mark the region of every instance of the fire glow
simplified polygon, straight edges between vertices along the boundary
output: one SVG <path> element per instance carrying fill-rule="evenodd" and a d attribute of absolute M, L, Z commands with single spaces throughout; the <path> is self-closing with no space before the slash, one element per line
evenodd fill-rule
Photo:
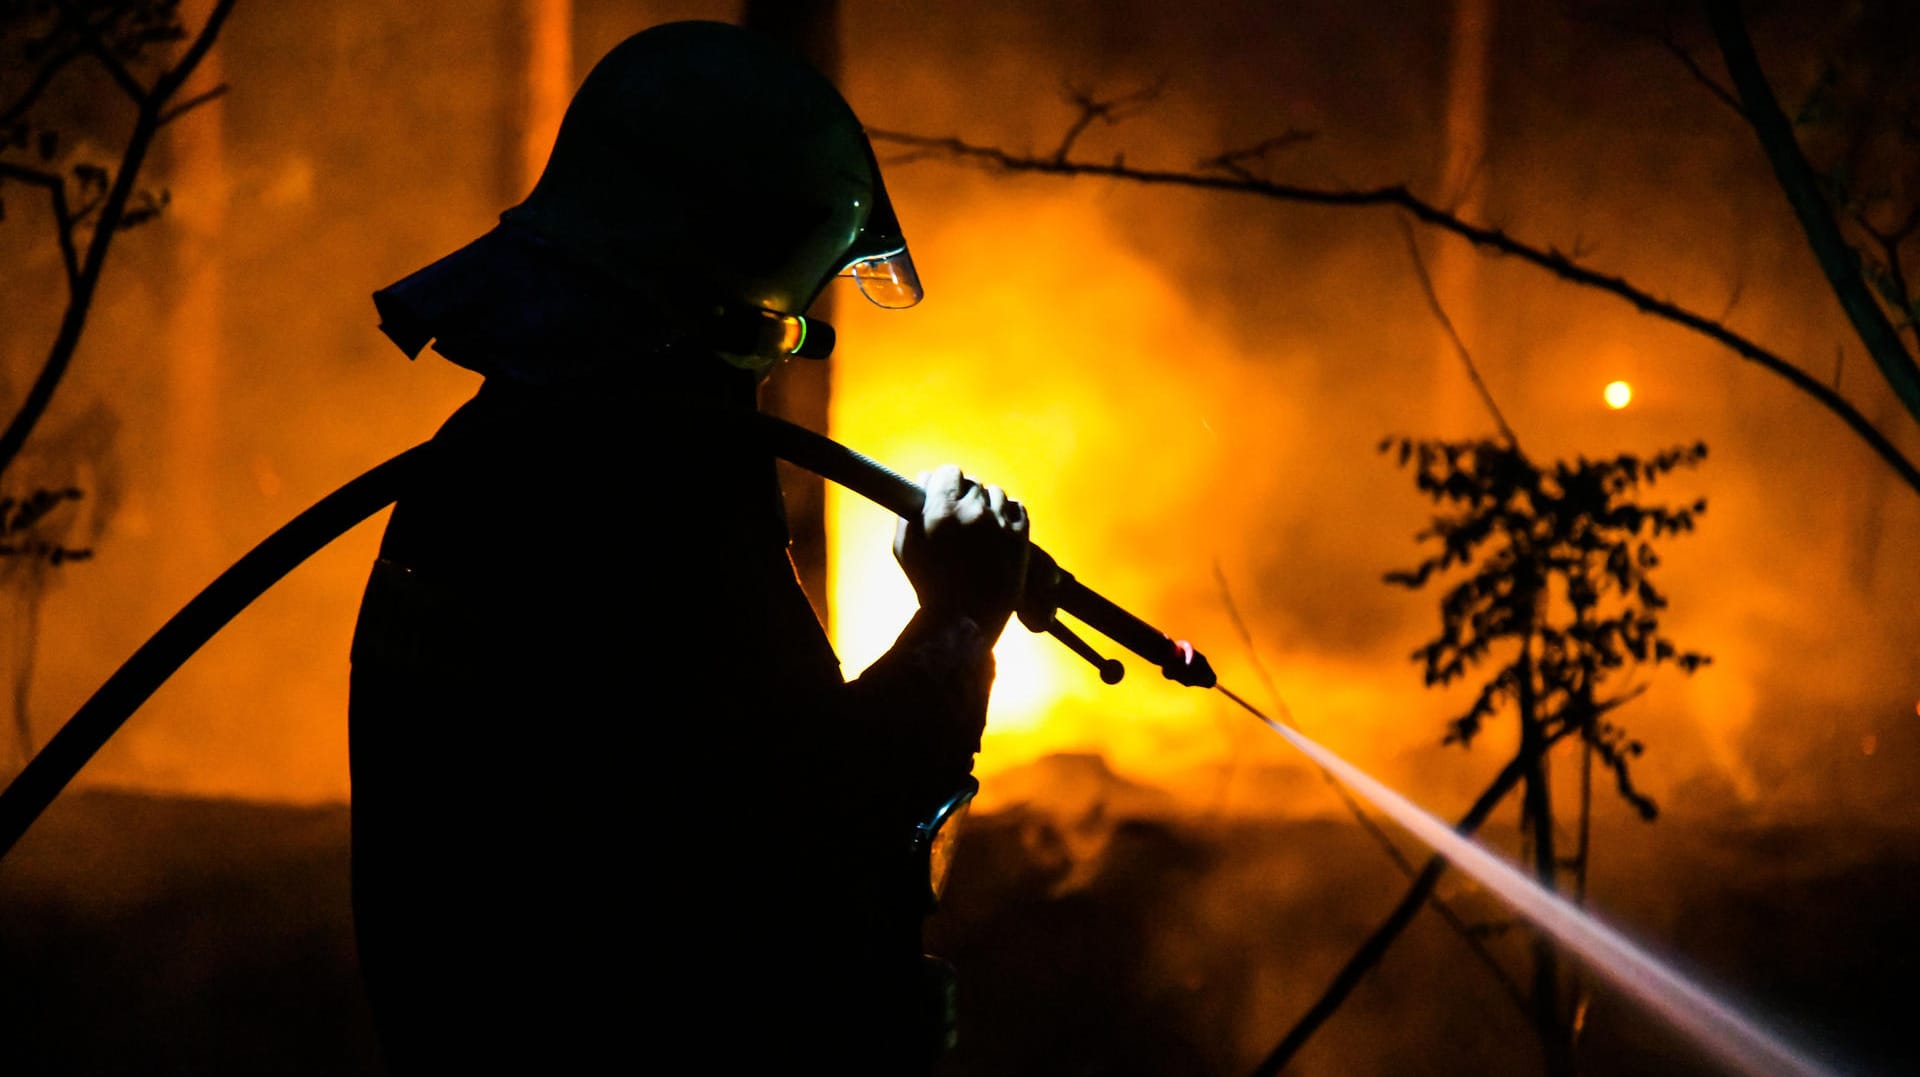
<path fill-rule="evenodd" d="M 1424 508 L 1405 478 L 1370 453 L 1379 436 L 1447 431 L 1434 398 L 1459 390 L 1461 430 L 1484 428 L 1450 347 L 1433 363 L 1424 306 L 1382 288 L 1406 274 L 1398 243 L 1367 239 L 1368 219 L 1124 186 L 975 174 L 935 161 L 886 164 L 930 293 L 914 311 L 874 311 L 844 283 L 831 434 L 908 474 L 950 459 L 1028 502 L 1040 542 L 1092 585 L 1209 653 L 1231 684 L 1257 685 L 1211 569 L 1219 565 L 1284 696 L 1309 706 L 1310 732 L 1393 785 L 1438 804 L 1469 793 L 1493 753 L 1439 748 L 1452 700 L 1424 689 L 1404 654 L 1430 628 L 1432 605 L 1379 586 L 1379 574 L 1410 559 Z M 102 528 L 98 560 L 64 578 L 46 606 L 31 704 L 42 739 L 167 617 L 243 550 L 352 474 L 426 436 L 475 389 L 468 373 L 436 359 L 406 366 L 378 337 L 366 291 L 477 235 L 532 183 L 580 56 L 597 54 L 631 26 L 584 14 L 571 50 L 566 5 L 541 3 L 534 44 L 474 39 L 472 49 L 395 52 L 394 66 L 325 82 L 342 104 L 286 123 L 273 102 L 311 97 L 326 61 L 279 64 L 280 44 L 239 22 L 217 53 L 238 93 L 174 127 L 157 181 L 173 191 L 171 214 L 118 252 L 49 434 L 107 400 L 124 443 L 88 483 Z M 1445 246 L 1433 262 L 1438 285 L 1522 436 L 1544 455 L 1658 449 L 1617 436 L 1593 389 L 1631 370 L 1634 410 L 1662 401 L 1658 433 L 1712 443 L 1709 522 L 1674 555 L 1676 615 L 1717 662 L 1711 674 L 1635 703 L 1625 718 L 1647 742 L 1646 786 L 1662 791 L 1699 777 L 1737 802 L 1789 796 L 1825 811 L 1857 782 L 1820 783 L 1830 743 L 1857 762 L 1859 735 L 1812 737 L 1790 714 L 1858 715 L 1906 706 L 1910 665 L 1913 505 L 1871 465 L 1852 467 L 1844 432 L 1815 424 L 1754 437 L 1751 418 L 1779 405 L 1773 384 L 1719 354 L 1664 342 L 1654 321 L 1496 263 L 1461 261 L 1484 278 L 1447 285 Z M 89 770 L 87 781 L 177 792 L 322 802 L 346 798 L 344 655 L 379 528 L 369 525 L 305 566 L 188 666 Z M 1236 808 L 1306 812 L 1296 788 L 1241 805 L 1255 770 L 1296 764 L 1222 729 L 1217 716 L 1126 654 L 1129 679 L 1111 689 L 1060 646 L 1014 627 L 1003 640 L 982 777 L 1061 751 L 1099 752 L 1120 774 L 1169 786 L 1234 772 Z M 847 21 L 849 94 L 875 126 L 1047 145 L 1066 124 L 1050 74 L 1024 92 L 982 102 L 976 56 L 956 67 L 952 43 L 977 17 L 935 10 Z M 832 491 L 834 638 L 850 675 L 885 648 L 913 605 L 889 553 L 886 514 Z M 1141 161 L 1189 162 L 1222 149 L 1207 77 L 1194 77 L 1190 114 L 1170 102 L 1110 136 Z M 425 63 L 476 87 L 522 64 L 527 94 L 465 95 L 453 121 L 371 128 L 344 119 L 387 107 Z M 1722 287 L 1715 246 L 1691 230 L 1675 248 L 1647 248 L 1658 286 L 1700 297 Z M 998 84 L 1012 87 L 1062 60 L 1015 31 L 982 40 Z M 1419 174 L 1436 141 L 1421 118 L 1391 128 L 1396 157 L 1351 166 L 1372 179 Z M 29 357 L 53 330 L 58 281 L 38 301 L 16 286 L 6 344 Z M 379 40 L 374 10 L 351 5 L 314 15 L 312 42 Z M 1643 175 L 1623 176 L 1614 200 L 1591 204 L 1595 224 L 1670 205 Z M 1752 291 L 1742 310 L 1814 327 L 1796 291 Z M 203 264 L 224 267 L 225 288 L 189 286 L 184 305 L 149 286 Z M 1795 499 L 1833 509 L 1848 526 L 1813 529 L 1777 510 Z M 1547 170 L 1526 179 L 1542 205 L 1567 200 L 1573 174 Z M 1379 122 L 1433 90 L 1381 88 Z M 1358 123 L 1339 94 L 1325 98 L 1329 127 Z M 255 362 L 300 339 L 302 362 Z M 1473 315 L 1473 288 L 1512 300 Z M 1908 749 L 1882 729 L 1877 763 Z M 142 366 L 160 328 L 165 359 Z M 1496 345 L 1492 325 L 1529 347 Z"/>
<path fill-rule="evenodd" d="M 1084 581 L 1171 633 L 1226 647 L 1236 637 L 1222 610 L 1209 563 L 1244 564 L 1269 537 L 1217 525 L 1242 513 L 1220 497 L 1218 483 L 1229 480 L 1254 499 L 1285 477 L 1278 469 L 1246 473 L 1245 460 L 1302 458 L 1307 421 L 1282 385 L 1269 385 L 1256 408 L 1232 408 L 1262 390 L 1249 379 L 1288 371 L 1244 362 L 1227 339 L 1210 334 L 1173 279 L 1116 243 L 1098 210 L 1057 194 L 1040 200 L 996 198 L 946 230 L 921 229 L 916 252 L 931 271 L 927 301 L 909 313 L 871 311 L 859 302 L 840 307 L 845 345 L 836 357 L 832 436 L 908 475 L 949 461 L 1026 503 L 1034 519 L 1034 538 Z M 997 647 L 998 672 L 979 772 L 985 778 L 1056 752 L 1097 752 L 1121 773 L 1211 799 L 1194 776 L 1222 774 L 1245 741 L 1222 732 L 1203 695 L 1174 685 L 1096 633 L 1081 632 L 1102 654 L 1126 662 L 1129 678 L 1118 687 L 1103 685 L 1095 669 L 1049 638 L 1027 632 L 1015 622 Z M 885 511 L 831 487 L 828 496 L 832 631 L 845 671 L 852 676 L 883 652 L 913 610 L 913 595 L 889 555 L 893 522 Z M 1018 233 L 1042 249 L 1078 251 L 1076 259 L 1007 261 L 991 236 Z M 1312 686 L 1319 698 L 1386 704 L 1382 687 L 1351 682 Z M 1127 332 L 1114 332 L 1115 310 L 1129 311 Z M 1348 726 L 1343 733 L 1363 739 L 1366 727 Z M 996 787 L 988 780 L 982 802 L 992 803 Z"/>
<path fill-rule="evenodd" d="M 1086 497 L 1125 496 L 1132 511 L 1159 509 L 1145 503 L 1174 485 L 1165 478 L 1134 473 L 1102 494 L 1084 478 L 1109 449 L 1116 419 L 1088 414 L 1081 399 L 1104 388 L 1081 383 L 1089 354 L 1103 354 L 1116 374 L 1105 390 L 1124 389 L 1128 370 L 1153 370 L 1149 355 L 1128 353 L 1149 346 L 1157 321 L 1177 319 L 1178 294 L 1143 266 L 1106 261 L 1106 279 L 1048 280 L 1046 274 L 1071 274 L 1072 267 L 1025 262 L 1013 273 L 996 252 L 970 246 L 956 233 L 954 247 L 934 259 L 950 291 L 970 293 L 965 304 L 943 298 L 936 284 L 920 308 L 903 314 L 846 310 L 852 329 L 837 372 L 832 429 L 837 438 L 909 474 L 946 462 L 958 463 L 973 477 L 1003 486 L 1034 514 L 1034 537 L 1077 572 L 1090 562 L 1100 574 L 1094 585 L 1113 588 L 1118 559 L 1085 534 L 1093 517 L 1069 517 L 1070 506 Z M 1050 639 L 1026 632 L 1015 623 L 1001 640 L 984 768 L 1024 762 L 1049 751 L 1110 749 L 1107 734 L 1093 734 L 1069 714 L 1118 702 L 1087 665 Z M 856 672 L 883 651 L 914 608 L 911 592 L 887 551 L 893 523 L 884 511 L 835 490 L 829 495 L 835 640 L 848 673 Z M 1056 203 L 1038 212 L 1011 205 L 1001 212 L 1027 219 L 998 226 L 1022 232 L 1052 231 L 1048 246 L 1066 250 L 1096 239 L 1097 221 Z M 1190 449 L 1208 436 L 1197 419 L 1170 422 L 1182 402 L 1164 399 L 1155 422 Z M 1110 340 L 1110 312 L 1123 294 L 1141 293 L 1131 305 L 1149 330 Z M 935 235 L 915 242 L 939 247 L 947 237 Z M 930 352 L 926 340 L 950 342 Z M 992 233 L 975 221 L 972 235 Z"/>

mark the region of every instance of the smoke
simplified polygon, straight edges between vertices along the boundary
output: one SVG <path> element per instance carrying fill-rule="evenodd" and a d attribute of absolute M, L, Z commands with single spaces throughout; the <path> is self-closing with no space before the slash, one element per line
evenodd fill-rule
<path fill-rule="evenodd" d="M 1512 733 L 1502 724 L 1471 753 L 1438 747 L 1443 721 L 1467 699 L 1424 689 L 1406 655 L 1437 626 L 1433 593 L 1385 588 L 1380 573 L 1415 562 L 1427 504 L 1372 446 L 1383 435 L 1492 430 L 1485 416 L 1440 413 L 1437 388 L 1466 382 L 1423 302 L 1389 217 L 1099 180 L 990 174 L 922 155 L 889 165 L 889 181 L 929 290 L 922 307 L 900 314 L 845 303 L 835 391 L 835 435 L 907 471 L 951 460 L 1027 500 L 1038 541 L 1079 577 L 1172 634 L 1192 638 L 1240 691 L 1260 690 L 1208 570 L 1217 560 L 1295 717 L 1332 747 L 1433 805 L 1465 804 Z M 1916 610 L 1919 504 L 1837 421 L 1780 381 L 1712 344 L 1522 265 L 1473 254 L 1476 303 L 1456 321 L 1502 408 L 1535 458 L 1648 451 L 1704 439 L 1709 461 L 1651 491 L 1657 501 L 1709 503 L 1698 533 L 1662 544 L 1673 636 L 1717 659 L 1697 676 L 1632 674 L 1652 689 L 1618 716 L 1648 747 L 1641 784 L 1669 807 L 1852 813 L 1901 802 L 1913 783 Z M 871 125 L 1049 154 L 1075 117 L 1060 87 L 1166 87 L 1159 100 L 1125 125 L 1089 127 L 1075 155 L 1173 170 L 1293 126 L 1315 134 L 1271 164 L 1275 175 L 1321 185 L 1433 184 L 1444 157 L 1434 106 L 1446 76 L 1443 13 L 1370 22 L 1364 45 L 1333 6 L 1293 7 L 1283 31 L 1224 11 L 1210 23 L 1125 4 L 1038 15 L 990 8 L 853 19 L 849 95 Z M 1522 237 L 1567 249 L 1821 370 L 1848 335 L 1755 149 L 1668 55 L 1582 31 L 1550 11 L 1501 13 L 1478 213 Z M 1122 776 L 1172 789 L 1189 811 L 1216 802 L 1222 774 L 1275 772 L 1282 801 L 1229 797 L 1242 810 L 1326 811 L 1334 804 L 1278 752 L 1234 736 L 1209 697 L 1172 686 L 1135 661 L 1121 687 L 1101 687 L 1077 658 L 1015 629 L 1001 647 L 1003 675 L 981 764 L 991 804 L 994 772 L 1058 752 L 1100 752 Z M 884 558 L 885 519 L 841 502 L 835 631 L 851 673 L 878 651 L 909 607 Z M 1846 385 L 1892 431 L 1907 424 L 1857 357 Z M 1622 412 L 1604 406 L 1601 389 L 1616 378 L 1633 384 L 1637 400 Z M 1430 259 L 1458 242 L 1423 233 Z"/>
<path fill-rule="evenodd" d="M 1458 813 L 1501 764 L 1512 726 L 1497 720 L 1471 752 L 1438 743 L 1463 694 L 1425 689 L 1408 654 L 1436 628 L 1434 594 L 1384 587 L 1381 573 L 1415 563 L 1429 506 L 1375 445 L 1382 436 L 1490 431 L 1478 414 L 1437 403 L 1460 386 L 1389 215 L 1097 181 L 991 175 L 932 159 L 898 161 L 881 145 L 889 186 L 929 291 L 914 311 L 841 302 L 832 434 L 906 473 L 951 460 L 1027 502 L 1038 542 L 1092 587 L 1208 653 L 1225 682 L 1442 816 Z M 517 4 L 269 7 L 242 1 L 220 47 L 230 94 L 179 121 L 222 126 L 195 166 L 165 155 L 153 165 L 181 212 L 119 238 L 85 343 L 47 429 L 111 405 L 116 478 L 95 477 L 96 555 L 48 595 L 32 706 L 42 738 L 198 588 L 300 508 L 429 433 L 474 387 L 473 377 L 431 356 L 409 366 L 377 333 L 368 293 L 481 234 L 524 190 Z M 1676 502 L 1709 501 L 1698 532 L 1663 546 L 1669 631 L 1717 660 L 1691 680 L 1661 672 L 1619 717 L 1648 748 L 1635 773 L 1668 814 L 1648 828 L 1599 791 L 1593 902 L 1741 984 L 1777 983 L 1844 1035 L 1901 1027 L 1886 994 L 1834 991 L 1835 969 L 1886 970 L 1860 951 L 1898 934 L 1902 835 L 1850 828 L 1876 814 L 1908 819 L 1920 764 L 1920 502 L 1830 416 L 1780 381 L 1712 344 L 1524 266 L 1470 253 L 1478 302 L 1455 319 L 1502 408 L 1536 459 L 1709 443 L 1708 462 L 1655 491 Z M 934 948 L 1000 994 L 971 1000 L 973 1051 L 1070 1005 L 1084 1021 L 1057 1051 L 1111 1049 L 1120 1063 L 1206 1052 L 1213 1072 L 1244 1072 L 1393 901 L 1400 876 L 1341 812 L 1319 775 L 1215 694 L 1177 687 L 1134 659 L 1115 688 L 1053 642 L 1012 627 L 1002 645 L 977 817 Z M 845 4 L 846 93 L 869 124 L 1050 154 L 1075 117 L 1062 87 L 1114 94 L 1160 85 L 1160 98 L 1125 125 L 1090 127 L 1076 153 L 1174 170 L 1290 128 L 1313 132 L 1271 162 L 1276 174 L 1327 187 L 1401 181 L 1440 194 L 1449 6 L 1176 4 Z M 1841 386 L 1912 455 L 1920 440 L 1857 352 L 1833 362 L 1848 334 L 1753 145 L 1666 52 L 1563 22 L 1551 5 L 1499 4 L 1479 201 L 1487 220 L 1709 313 Z M 345 798 L 346 642 L 381 521 L 371 521 L 282 583 L 154 698 L 82 777 L 89 783 L 296 801 Z M 1438 922 L 1427 916 L 1302 1061 L 1303 1072 L 1483 1072 L 1524 1052 L 1525 1023 L 1475 1019 L 1507 1004 Z M 835 641 L 850 675 L 884 648 L 911 608 L 880 511 L 833 495 Z M 10 194 L 1 338 L 10 386 L 23 386 L 60 309 L 54 257 L 12 258 L 27 210 Z M 733 17 L 730 4 L 575 2 L 575 72 L 642 25 L 669 17 Z M 199 468 L 180 467 L 179 366 L 210 356 Z M 169 337 L 193 249 L 222 269 L 212 315 Z M 1670 1063 L 1600 999 L 1622 1072 Z M 1635 386 L 1632 407 L 1605 409 L 1600 388 L 1618 378 Z M 1458 884 L 1442 892 L 1481 919 L 1501 912 Z M 220 231 L 189 244 L 178 229 L 211 219 Z M 1419 234 L 1434 266 L 1454 240 Z"/>
<path fill-rule="evenodd" d="M 842 302 L 832 433 L 908 473 L 950 459 L 1027 501 L 1040 543 L 1088 584 L 1209 654 L 1227 683 L 1267 705 L 1256 656 L 1305 730 L 1441 812 L 1465 803 L 1500 760 L 1505 724 L 1469 753 L 1437 743 L 1461 696 L 1424 689 L 1407 655 L 1435 628 L 1434 596 L 1383 587 L 1381 573 L 1415 562 L 1428 505 L 1373 446 L 1382 437 L 1491 429 L 1472 408 L 1443 415 L 1435 402 L 1460 386 L 1388 215 L 1102 181 L 992 175 L 933 159 L 900 161 L 882 144 L 890 186 L 930 293 L 906 313 Z M 481 233 L 523 192 L 525 27 L 518 9 L 335 7 L 292 15 L 241 5 L 219 50 L 230 94 L 178 122 L 218 126 L 218 137 L 164 142 L 152 175 L 172 187 L 174 214 L 119 238 L 86 340 L 50 424 L 111 400 L 125 472 L 92 563 L 73 567 L 48 608 L 33 707 L 42 737 L 197 588 L 293 513 L 356 473 L 425 437 L 474 386 L 471 376 L 431 356 L 409 366 L 376 333 L 368 293 Z M 1768 813 L 1878 811 L 1915 791 L 1920 504 L 1832 418 L 1773 376 L 1613 300 L 1471 252 L 1476 302 L 1456 320 L 1502 408 L 1536 458 L 1708 442 L 1712 456 L 1663 490 L 1710 503 L 1699 532 L 1664 548 L 1672 635 L 1717 660 L 1692 680 L 1662 673 L 1620 717 L 1647 746 L 1641 785 L 1661 800 Z M 1413 5 L 1360 23 L 1341 5 L 1219 6 L 1200 18 L 1152 4 L 849 6 L 843 15 L 847 94 L 869 124 L 1050 153 L 1075 117 L 1065 86 L 1109 97 L 1157 85 L 1160 95 L 1125 124 L 1089 126 L 1075 153 L 1175 169 L 1292 128 L 1311 133 L 1270 160 L 1276 175 L 1322 185 L 1441 184 L 1449 22 L 1443 6 Z M 1666 53 L 1564 23 L 1556 12 L 1504 4 L 1494 25 L 1479 200 L 1487 220 L 1669 294 L 1824 374 L 1846 332 L 1752 145 Z M 345 796 L 345 652 L 378 521 L 357 530 L 269 594 L 154 699 L 87 774 L 92 782 L 306 800 Z M 1009 630 L 982 767 L 990 809 L 999 776 L 1057 753 L 1097 754 L 1123 779 L 1164 790 L 1183 813 L 1337 812 L 1319 779 L 1209 694 L 1176 687 L 1128 656 L 1128 680 L 1112 689 L 1052 641 Z M 848 673 L 858 673 L 905 619 L 907 591 L 890 562 L 884 515 L 836 500 L 835 633 Z M 22 385 L 61 299 L 44 257 L 14 265 L 5 334 L 11 384 Z M 734 15 L 722 5 L 617 6 L 576 4 L 574 72 L 653 18 Z M 1849 357 L 1842 387 L 1912 450 L 1912 429 L 1860 357 Z M 212 403 L 198 420 L 171 406 L 194 362 Z M 1605 409 L 1600 387 L 1619 378 L 1634 384 L 1633 406 Z M 1215 565 L 1255 642 L 1249 653 L 1227 612 Z M 213 262 L 218 291 L 194 301 L 194 274 Z M 1454 241 L 1420 234 L 1434 267 Z M 9 244 L 32 221 L 12 199 Z M 178 319 L 183 299 L 210 305 L 202 318 Z"/>

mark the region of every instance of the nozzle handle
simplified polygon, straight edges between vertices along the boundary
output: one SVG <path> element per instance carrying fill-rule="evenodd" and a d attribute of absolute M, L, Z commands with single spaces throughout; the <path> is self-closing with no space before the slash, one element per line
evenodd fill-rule
<path fill-rule="evenodd" d="M 1110 685 L 1119 683 L 1124 677 L 1124 666 L 1117 660 L 1104 657 L 1059 621 L 1055 620 L 1045 630 L 1076 654 L 1096 667 L 1103 683 Z"/>
<path fill-rule="evenodd" d="M 1209 663 L 1189 642 L 1175 640 L 1079 582 L 1036 545 L 1030 549 L 1027 587 L 1019 605 L 1019 618 L 1030 631 L 1051 631 L 1056 611 L 1064 611 L 1159 668 L 1166 677 L 1186 686 L 1212 688 L 1218 681 Z M 924 490 L 917 484 L 875 460 L 819 434 L 758 411 L 744 413 L 758 428 L 774 454 L 862 495 L 902 517 L 916 518 L 924 508 Z"/>
<path fill-rule="evenodd" d="M 1028 623 L 1027 606 L 1067 612 L 1097 631 L 1156 666 L 1169 679 L 1188 687 L 1211 688 L 1218 682 L 1208 660 L 1187 641 L 1172 638 L 1080 582 L 1037 546 L 1030 553 L 1027 596 L 1023 602 L 1022 621 Z"/>

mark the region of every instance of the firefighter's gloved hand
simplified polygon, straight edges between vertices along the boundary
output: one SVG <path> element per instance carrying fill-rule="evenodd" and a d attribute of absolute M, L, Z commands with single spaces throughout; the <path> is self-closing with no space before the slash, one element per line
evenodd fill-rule
<path fill-rule="evenodd" d="M 947 465 L 919 476 L 927 495 L 920 521 L 899 520 L 893 550 L 916 592 L 922 609 L 932 614 L 960 614 L 969 617 L 993 641 L 1000 635 L 1022 595 L 1028 558 L 1029 524 L 1025 508 L 997 486 L 984 486 L 966 477 L 957 465 Z"/>

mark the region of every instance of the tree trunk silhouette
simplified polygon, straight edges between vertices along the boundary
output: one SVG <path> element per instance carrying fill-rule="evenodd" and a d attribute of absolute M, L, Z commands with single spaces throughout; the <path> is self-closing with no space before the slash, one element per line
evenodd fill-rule
<path fill-rule="evenodd" d="M 1535 692 L 1531 619 L 1520 653 L 1517 701 L 1521 744 L 1519 758 L 1525 761 L 1521 828 L 1530 841 L 1535 877 L 1547 891 L 1556 891 L 1556 851 L 1547 742 Z M 1572 1072 L 1572 1060 L 1561 1014 L 1557 955 L 1551 939 L 1535 928 L 1533 945 L 1532 1018 L 1543 1049 L 1545 1072 L 1552 1077 L 1564 1077 Z M 1537 601 L 1529 601 L 1529 607 L 1537 609 Z"/>

